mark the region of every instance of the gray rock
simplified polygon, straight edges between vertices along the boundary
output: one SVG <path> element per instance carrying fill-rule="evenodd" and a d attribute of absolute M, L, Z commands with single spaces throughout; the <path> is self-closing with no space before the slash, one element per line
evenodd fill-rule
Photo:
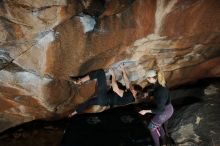
<path fill-rule="evenodd" d="M 184 107 L 178 111 L 175 112 L 174 116 L 170 119 L 169 126 L 169 132 L 171 133 L 171 137 L 172 137 L 176 144 L 184 146 L 215 146 L 219 145 L 220 141 L 220 115 L 219 111 L 220 101 L 220 95 L 219 93 L 217 94 L 203 97 L 204 100 L 200 102 L 187 106 Z"/>

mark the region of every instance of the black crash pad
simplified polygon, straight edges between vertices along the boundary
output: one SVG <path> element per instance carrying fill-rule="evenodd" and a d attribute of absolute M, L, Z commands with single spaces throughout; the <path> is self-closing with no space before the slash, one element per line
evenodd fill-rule
<path fill-rule="evenodd" d="M 120 107 L 105 111 L 101 113 L 87 114 L 82 114 L 76 115 L 70 119 L 70 122 L 64 133 L 61 143 L 61 146 L 152 146 L 152 139 L 149 132 L 146 127 L 146 125 L 149 121 L 150 117 L 144 117 L 139 115 L 135 106 L 136 105 L 130 105 L 128 106 Z M 145 119 L 145 122 L 142 121 Z"/>

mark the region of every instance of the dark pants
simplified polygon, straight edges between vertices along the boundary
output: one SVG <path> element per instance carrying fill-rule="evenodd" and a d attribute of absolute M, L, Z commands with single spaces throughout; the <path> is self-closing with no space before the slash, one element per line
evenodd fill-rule
<path fill-rule="evenodd" d="M 108 91 L 106 79 L 105 73 L 103 69 L 98 69 L 100 70 L 93 71 L 88 74 L 91 80 L 96 79 L 97 79 L 96 93 L 96 97 L 94 98 L 92 98 L 82 104 L 76 109 L 77 113 L 81 113 L 88 107 L 93 105 L 97 105 L 106 106 L 110 104 L 110 103 L 109 99 L 110 100 L 107 96 L 107 91 Z"/>
<path fill-rule="evenodd" d="M 150 131 L 150 132 L 155 144 L 155 146 L 160 146 L 160 143 L 159 138 L 161 138 L 163 144 L 165 144 L 166 143 L 165 138 L 165 133 L 164 129 L 162 125 L 164 123 L 172 116 L 173 112 L 173 108 L 172 104 L 168 104 L 165 108 L 164 112 L 160 113 L 161 114 L 156 114 L 151 121 L 148 126 L 148 128 Z"/>

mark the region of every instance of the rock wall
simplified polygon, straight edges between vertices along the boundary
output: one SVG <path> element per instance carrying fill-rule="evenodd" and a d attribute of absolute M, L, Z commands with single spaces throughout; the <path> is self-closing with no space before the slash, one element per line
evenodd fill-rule
<path fill-rule="evenodd" d="M 195 0 L 191 1 L 179 0 L 106 0 L 79 0 L 75 1 L 59 0 L 19 0 L 15 1 L 5 0 L 0 0 L 0 7 L 0 105 L 0 132 L 17 124 L 37 119 L 50 119 L 64 117 L 68 111 L 89 98 L 94 91 L 94 86 L 86 85 L 79 88 L 69 81 L 69 75 L 81 75 L 98 68 L 107 68 L 113 64 L 125 59 L 134 61 L 135 65 L 128 68 L 132 81 L 145 85 L 145 70 L 152 68 L 160 69 L 164 71 L 167 79 L 168 86 L 174 86 L 193 81 L 207 77 L 216 77 L 220 76 L 220 16 L 220 1 L 216 0 Z"/>

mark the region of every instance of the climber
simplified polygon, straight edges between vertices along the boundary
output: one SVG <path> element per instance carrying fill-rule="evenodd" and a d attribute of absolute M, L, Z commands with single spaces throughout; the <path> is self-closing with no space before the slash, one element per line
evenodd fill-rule
<path fill-rule="evenodd" d="M 148 126 L 148 128 L 150 131 L 150 132 L 155 144 L 155 146 L 160 146 L 160 137 L 162 141 L 162 145 L 165 145 L 166 143 L 165 133 L 164 129 L 162 125 L 163 124 L 172 116 L 173 112 L 173 107 L 171 103 L 171 99 L 169 93 L 169 91 L 165 84 L 165 79 L 163 74 L 161 71 L 157 72 L 154 70 L 150 70 L 146 72 L 147 81 L 152 85 L 153 89 L 152 94 L 154 98 L 156 107 L 151 109 L 143 110 L 139 111 L 139 114 L 144 115 L 147 113 L 150 113 L 155 114 L 151 120 L 151 121 Z"/>
<path fill-rule="evenodd" d="M 111 88 L 109 91 L 107 87 L 106 77 L 105 73 L 103 69 L 96 70 L 91 72 L 87 75 L 73 82 L 76 83 L 74 84 L 80 85 L 90 80 L 97 79 L 96 94 L 96 96 L 83 103 L 77 107 L 75 111 L 70 114 L 69 117 L 71 117 L 76 114 L 78 113 L 82 113 L 86 108 L 93 105 L 110 106 L 126 105 L 130 103 L 132 103 L 139 100 L 139 99 L 143 98 L 142 89 L 143 88 L 139 85 L 135 84 L 132 85 L 129 80 L 126 71 L 124 67 L 124 65 L 120 65 L 120 68 L 122 72 L 122 76 L 126 86 L 125 90 L 120 89 L 117 83 L 115 75 L 113 68 L 109 70 L 112 78 L 111 81 Z"/>
<path fill-rule="evenodd" d="M 145 99 L 145 103 L 147 103 L 149 105 L 153 106 L 154 103 L 153 102 L 154 97 L 153 96 L 153 89 L 154 91 L 153 87 L 154 89 L 153 84 L 149 84 L 151 85 L 147 85 L 143 88 L 143 92 Z"/>

